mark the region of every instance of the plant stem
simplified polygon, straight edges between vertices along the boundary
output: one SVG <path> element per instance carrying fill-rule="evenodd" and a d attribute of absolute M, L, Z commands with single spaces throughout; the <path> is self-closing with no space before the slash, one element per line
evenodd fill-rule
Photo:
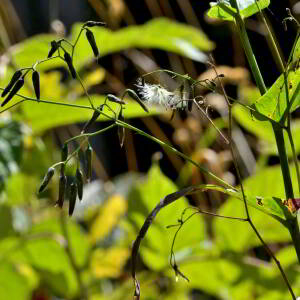
<path fill-rule="evenodd" d="M 191 159 L 186 155 L 176 149 L 170 145 L 160 140 L 149 134 L 148 134 L 141 130 L 131 125 L 119 120 L 116 120 L 116 124 L 118 125 L 132 130 L 143 136 L 144 136 L 165 148 L 171 151 L 194 165 L 202 172 L 208 175 L 217 182 L 223 186 L 232 189 L 236 190 L 234 187 L 215 175 L 214 174 Z"/>
<path fill-rule="evenodd" d="M 278 149 L 281 167 L 284 183 L 285 191 L 287 199 L 292 198 L 294 198 L 294 196 L 292 184 L 289 167 L 288 162 L 287 154 L 286 152 L 283 133 L 283 129 L 276 124 L 274 122 L 272 125 L 276 140 L 277 147 Z"/>
<path fill-rule="evenodd" d="M 237 26 L 238 31 L 243 45 L 251 70 L 261 94 L 265 94 L 267 90 L 262 76 L 260 71 L 248 37 L 243 20 L 238 13 L 235 18 Z M 293 198 L 293 191 L 290 173 L 288 164 L 288 160 L 285 148 L 284 140 L 283 135 L 283 129 L 278 125 L 277 125 L 272 122 L 272 125 L 275 136 L 278 151 L 280 159 L 281 168 L 284 182 L 286 197 L 289 198 Z M 232 1 L 236 4 L 236 0 Z"/>

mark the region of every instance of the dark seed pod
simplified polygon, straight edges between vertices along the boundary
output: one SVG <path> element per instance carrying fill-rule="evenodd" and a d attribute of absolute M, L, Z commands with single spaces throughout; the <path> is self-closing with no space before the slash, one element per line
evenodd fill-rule
<path fill-rule="evenodd" d="M 63 206 L 65 195 L 66 186 L 67 178 L 64 174 L 61 174 L 59 178 L 59 192 L 58 199 L 57 203 L 60 208 L 64 207 Z"/>
<path fill-rule="evenodd" d="M 102 22 L 93 21 L 89 21 L 85 23 L 84 26 L 90 27 L 99 26 L 106 26 L 106 23 Z"/>
<path fill-rule="evenodd" d="M 50 167 L 47 172 L 42 182 L 38 192 L 41 193 L 46 187 L 50 181 L 54 174 L 55 170 L 54 168 Z"/>
<path fill-rule="evenodd" d="M 128 89 L 126 90 L 129 95 L 142 107 L 144 111 L 148 113 L 149 111 L 148 109 L 136 93 L 136 92 L 130 89 Z"/>
<path fill-rule="evenodd" d="M 64 144 L 62 148 L 61 155 L 61 161 L 63 162 L 67 160 L 68 156 L 68 144 Z M 62 175 L 64 175 L 65 165 L 66 164 L 62 164 L 61 166 L 60 173 Z"/>
<path fill-rule="evenodd" d="M 120 104 L 125 104 L 123 105 L 127 104 L 122 100 L 116 96 L 111 94 L 107 94 L 106 99 L 107 99 L 112 102 L 113 102 Z"/>
<path fill-rule="evenodd" d="M 5 97 L 14 85 L 19 79 L 22 75 L 22 72 L 19 70 L 15 72 L 11 79 L 9 83 L 3 91 L 1 97 Z"/>
<path fill-rule="evenodd" d="M 83 196 L 83 176 L 82 171 L 78 168 L 77 167 L 76 174 L 77 191 L 77 192 L 79 200 L 81 201 Z"/>
<path fill-rule="evenodd" d="M 77 194 L 77 187 L 76 183 L 72 182 L 74 183 L 71 183 L 70 187 L 69 204 L 69 216 L 72 216 L 75 206 Z"/>
<path fill-rule="evenodd" d="M 86 150 L 85 153 L 86 162 L 87 166 L 87 172 L 86 177 L 89 182 L 92 176 L 92 156 L 93 150 L 91 146 L 89 145 Z"/>
<path fill-rule="evenodd" d="M 59 44 L 54 40 L 52 41 L 51 42 L 51 48 L 48 54 L 48 58 L 52 57 L 53 55 L 57 50 L 59 46 Z"/>
<path fill-rule="evenodd" d="M 71 55 L 70 57 L 69 53 L 65 52 L 64 54 L 64 58 L 67 64 L 71 74 L 74 79 L 76 79 L 76 71 L 73 65 Z"/>
<path fill-rule="evenodd" d="M 125 128 L 121 126 L 118 126 L 118 135 L 120 147 L 122 148 L 124 144 L 125 138 Z M 122 111 L 122 109 L 121 109 L 119 114 L 118 116 L 118 120 L 123 121 L 125 121 Z"/>
<path fill-rule="evenodd" d="M 68 157 L 68 144 L 64 144 L 62 148 L 61 157 L 61 161 L 66 161 L 66 160 Z"/>
<path fill-rule="evenodd" d="M 100 115 L 100 112 L 96 110 L 95 110 L 92 117 L 84 126 L 82 132 L 83 132 L 87 131 L 92 124 L 97 120 Z"/>
<path fill-rule="evenodd" d="M 16 83 L 5 100 L 3 102 L 1 105 L 2 107 L 10 101 L 17 92 L 21 89 L 24 84 L 24 79 L 22 76 Z"/>
<path fill-rule="evenodd" d="M 36 96 L 37 100 L 41 99 L 40 98 L 40 79 L 39 74 L 35 69 L 32 74 L 32 80 Z"/>
<path fill-rule="evenodd" d="M 86 30 L 86 36 L 89 43 L 93 51 L 95 57 L 98 57 L 99 55 L 99 51 L 94 37 L 93 32 L 87 29 Z"/>

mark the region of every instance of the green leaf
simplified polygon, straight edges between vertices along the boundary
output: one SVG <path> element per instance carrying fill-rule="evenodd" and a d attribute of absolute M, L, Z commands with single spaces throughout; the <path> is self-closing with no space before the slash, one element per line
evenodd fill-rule
<path fill-rule="evenodd" d="M 229 0 L 223 0 L 222 2 L 221 0 L 221 5 L 215 2 L 210 3 L 211 7 L 207 14 L 209 17 L 214 18 L 230 21 L 234 21 L 234 14 L 236 14 L 236 9 L 231 6 Z M 271 0 L 237 0 L 238 5 L 240 10 L 240 14 L 243 19 L 247 18 L 259 12 L 259 7 L 261 10 L 269 6 Z"/>
<path fill-rule="evenodd" d="M 68 232 L 70 240 L 70 246 L 72 250 L 75 260 L 78 266 L 82 266 L 86 262 L 90 247 L 87 236 L 82 230 L 74 221 L 68 220 L 67 224 Z M 32 234 L 48 232 L 54 233 L 62 235 L 61 227 L 59 219 L 48 219 L 34 226 L 31 231 Z"/>
<path fill-rule="evenodd" d="M 246 180 L 244 185 L 245 189 L 245 194 L 248 205 L 253 207 L 271 216 L 277 220 L 284 223 L 287 217 L 292 218 L 292 216 L 289 212 L 287 208 L 282 204 L 283 200 L 278 197 L 265 196 L 264 191 L 260 189 L 258 193 L 255 193 L 255 190 L 252 185 L 248 185 Z M 213 190 L 218 191 L 233 197 L 237 198 L 243 202 L 243 196 L 241 191 L 225 188 L 224 187 L 211 184 L 199 185 L 199 190 L 205 191 L 206 190 Z M 264 186 L 265 179 L 260 178 L 260 186 Z M 261 195 L 259 196 L 253 196 L 252 194 Z M 246 191 L 251 191 L 251 195 Z"/>
<path fill-rule="evenodd" d="M 176 224 L 183 211 L 188 205 L 187 200 L 183 198 L 172 205 L 166 207 L 161 210 L 150 227 L 144 240 L 141 244 L 140 253 L 144 261 L 148 267 L 157 270 L 161 270 L 168 265 L 171 246 L 174 234 L 177 227 L 166 229 L 166 226 Z M 136 225 L 139 230 L 148 215 L 161 199 L 177 190 L 177 188 L 172 181 L 165 176 L 160 170 L 158 165 L 154 164 L 150 169 L 146 180 L 137 182 L 129 196 L 128 211 L 130 220 Z M 200 215 L 196 215 L 188 221 L 180 231 L 177 237 L 174 250 L 176 257 L 180 260 L 196 251 L 201 251 L 204 247 L 201 242 L 206 238 L 205 223 Z M 184 215 L 186 217 L 194 211 L 189 211 Z"/>
<path fill-rule="evenodd" d="M 10 235 L 14 232 L 13 227 L 13 218 L 11 208 L 7 206 L 3 205 L 1 205 L 0 208 L 0 218 L 1 222 L 0 233 L 0 240 Z"/>
<path fill-rule="evenodd" d="M 17 205 L 24 204 L 25 202 L 29 203 L 31 199 L 32 199 L 36 192 L 37 185 L 38 183 L 35 177 L 27 176 L 23 173 L 18 172 L 14 174 L 7 179 L 5 191 L 6 191 L 5 203 L 15 206 Z"/>
<path fill-rule="evenodd" d="M 101 56 L 103 56 L 131 48 L 154 48 L 172 52 L 182 55 L 194 60 L 204 62 L 207 56 L 200 51 L 211 51 L 214 47 L 214 43 L 210 41 L 204 33 L 198 29 L 189 25 L 179 23 L 166 18 L 156 18 L 143 25 L 130 26 L 126 28 L 116 31 L 112 31 L 104 27 L 100 27 L 93 29 L 94 36 L 99 46 Z M 75 66 L 80 67 L 84 65 L 92 56 L 87 39 L 81 38 L 75 52 Z M 81 28 L 81 24 L 76 24 L 72 30 L 72 40 L 75 40 Z"/>
<path fill-rule="evenodd" d="M 213 51 L 214 45 L 203 32 L 196 28 L 188 25 L 179 23 L 165 18 L 157 18 L 141 25 L 130 26 L 126 28 L 115 31 L 102 27 L 92 29 L 101 54 L 102 56 L 107 55 L 131 48 L 155 48 L 176 53 L 198 61 L 202 61 L 207 57 L 200 51 Z M 16 64 L 22 67 L 28 67 L 33 65 L 38 60 L 46 59 L 49 50 L 51 41 L 59 38 L 58 36 L 43 34 L 27 39 L 12 49 L 11 53 Z M 80 39 L 75 51 L 74 62 L 75 67 L 82 67 L 93 58 L 93 54 L 88 43 L 83 34 Z M 49 61 L 38 66 L 39 71 L 60 66 L 66 65 L 62 60 L 57 58 Z M 73 27 L 71 40 L 74 42 L 81 28 L 82 24 L 78 24 Z"/>
<path fill-rule="evenodd" d="M 89 239 L 92 244 L 96 244 L 100 240 L 106 237 L 116 226 L 120 220 L 121 217 L 126 213 L 127 209 L 127 203 L 123 197 L 117 194 L 107 199 L 103 206 L 101 206 L 99 213 L 92 219 L 94 219 L 89 229 Z"/>
<path fill-rule="evenodd" d="M 243 18 L 247 18 L 259 12 L 259 9 L 262 10 L 270 5 L 270 0 L 262 0 L 258 1 L 254 0 L 246 1 L 243 0 L 243 2 L 247 2 L 251 3 L 252 1 L 252 4 L 251 4 L 244 9 L 241 10 L 242 19 Z"/>
<path fill-rule="evenodd" d="M 293 51 L 292 56 L 292 60 L 293 62 L 297 62 L 299 60 L 300 56 L 300 36 L 299 38 L 298 36 L 297 41 L 295 45 L 295 48 L 291 50 Z"/>
<path fill-rule="evenodd" d="M 94 251 L 91 256 L 90 261 L 90 268 L 95 278 L 118 278 L 120 275 L 125 264 L 127 260 L 130 255 L 130 251 L 129 248 L 121 247 L 111 247 L 107 249 L 98 248 Z"/>
<path fill-rule="evenodd" d="M 250 111 L 242 106 L 237 104 L 235 104 L 232 111 L 235 120 L 247 130 L 259 138 L 262 139 L 267 142 L 272 144 L 276 143 L 271 123 L 268 121 L 259 121 L 252 117 Z"/>
<path fill-rule="evenodd" d="M 65 240 L 61 232 L 59 221 L 56 219 L 49 219 L 38 224 L 34 225 L 29 233 L 21 239 L 6 238 L 0 245 L 1 259 L 12 262 L 16 264 L 28 264 L 38 271 L 39 276 L 43 279 L 43 282 L 57 294 L 69 298 L 74 297 L 78 291 L 78 286 L 75 273 L 64 247 Z M 70 242 L 70 247 L 76 263 L 79 268 L 83 266 L 86 262 L 89 251 L 89 246 L 87 238 L 75 223 L 68 221 L 67 225 Z"/>
<path fill-rule="evenodd" d="M 287 106 L 286 94 L 286 90 L 284 80 L 284 74 L 282 74 L 265 94 L 258 99 L 253 105 L 256 110 L 263 115 L 277 122 L 278 122 L 282 119 L 286 112 Z M 299 94 L 300 86 L 300 73 L 296 70 L 291 69 L 288 73 L 288 88 L 289 100 L 292 104 L 289 112 L 292 112 L 298 108 L 300 104 L 300 92 Z M 259 115 L 255 114 L 255 117 L 260 120 L 262 119 Z"/>
<path fill-rule="evenodd" d="M 213 220 L 214 236 L 219 249 L 226 251 L 244 252 L 253 247 L 262 245 L 260 241 L 250 226 L 248 222 L 242 222 L 230 220 L 226 220 L 219 218 L 214 218 Z M 274 219 L 253 208 L 249 207 L 251 218 L 257 229 L 266 243 L 285 242 L 290 242 L 291 238 L 287 229 Z M 244 204 L 231 197 L 230 197 L 218 212 L 218 214 L 227 216 L 244 218 L 246 217 Z"/>
<path fill-rule="evenodd" d="M 253 117 L 249 111 L 245 108 L 239 105 L 235 105 L 233 108 L 233 115 L 236 121 L 245 129 L 249 132 L 253 134 L 257 137 L 262 140 L 259 147 L 260 152 L 269 155 L 278 155 L 278 152 L 275 138 L 271 123 L 268 121 L 260 121 Z M 291 128 L 296 154 L 300 154 L 300 120 L 295 119 L 291 123 Z M 286 144 L 286 150 L 289 157 L 293 155 L 290 143 L 288 141 L 288 136 L 286 132 L 284 132 Z"/>
<path fill-rule="evenodd" d="M 0 275 L 0 300 L 11 299 L 26 300 L 31 299 L 31 293 L 35 287 L 30 285 L 26 277 L 22 275 L 22 271 L 21 266 L 15 265 L 8 262 L 1 262 Z"/>
<path fill-rule="evenodd" d="M 218 3 L 214 2 L 212 2 L 210 3 L 211 7 L 207 13 L 207 16 L 211 18 L 220 19 L 226 21 L 234 21 L 234 15 L 236 12 L 236 10 L 231 7 L 227 5 L 226 4 L 227 10 L 225 10 L 218 5 Z M 224 3 L 223 5 L 225 5 Z"/>

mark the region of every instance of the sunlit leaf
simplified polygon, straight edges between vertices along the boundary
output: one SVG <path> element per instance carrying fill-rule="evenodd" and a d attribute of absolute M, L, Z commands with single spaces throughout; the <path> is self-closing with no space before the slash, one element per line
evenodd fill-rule
<path fill-rule="evenodd" d="M 13 217 L 11 208 L 7 206 L 3 205 L 1 205 L 0 208 L 0 218 L 1 222 L 0 233 L 0 240 L 10 235 L 14 232 L 13 227 Z"/>
<path fill-rule="evenodd" d="M 18 270 L 18 266 L 7 262 L 1 262 L 0 275 L 0 299 L 2 300 L 7 299 L 11 299 L 26 300 L 30 299 L 31 294 L 34 287 L 30 286 L 30 284 L 26 278 L 26 277 L 22 275 L 22 271 Z"/>
<path fill-rule="evenodd" d="M 103 238 L 112 231 L 112 230 L 117 224 L 121 217 L 126 213 L 127 209 L 127 203 L 123 197 L 119 195 L 114 195 L 106 201 L 104 205 L 100 207 L 99 212 L 92 224 L 89 231 L 89 238 L 92 244 L 96 243 L 99 240 Z"/>
<path fill-rule="evenodd" d="M 245 129 L 260 139 L 259 145 L 259 149 L 262 153 L 270 155 L 278 155 L 278 152 L 275 138 L 271 123 L 267 121 L 260 121 L 253 117 L 249 111 L 249 110 L 239 105 L 235 105 L 233 108 L 233 115 L 236 121 Z M 296 154 L 300 153 L 300 121 L 296 119 L 291 122 L 291 128 Z M 285 136 L 286 146 L 286 150 L 289 157 L 293 155 L 291 147 L 288 141 L 288 137 L 286 132 L 284 132 Z"/>
<path fill-rule="evenodd" d="M 282 74 L 264 95 L 257 99 L 253 106 L 259 113 L 277 122 L 281 120 L 286 113 L 287 104 L 286 93 L 286 89 L 284 81 L 284 75 Z M 300 86 L 300 73 L 296 70 L 290 70 L 288 73 L 288 78 L 287 82 L 288 90 L 289 100 L 292 104 L 290 110 L 291 113 L 298 108 L 300 104 L 300 92 L 299 94 Z M 254 115 L 259 119 L 261 118 L 257 115 Z"/>
<path fill-rule="evenodd" d="M 191 26 L 170 20 L 166 18 L 156 18 L 143 25 L 132 26 L 116 31 L 112 31 L 103 27 L 98 27 L 93 30 L 95 38 L 99 45 L 100 55 L 102 56 L 124 50 L 130 48 L 155 48 L 173 52 L 195 60 L 202 61 L 206 60 L 206 56 L 200 51 L 209 51 L 213 49 L 214 45 L 202 31 Z M 78 66 L 82 66 L 83 62 L 92 57 L 88 43 L 85 39 L 81 39 L 76 50 L 76 58 Z M 80 25 L 74 25 L 72 32 L 72 36 L 74 40 L 80 29 Z"/>
<path fill-rule="evenodd" d="M 214 48 L 214 44 L 207 37 L 203 32 L 189 25 L 183 24 L 164 18 L 157 18 L 143 25 L 132 26 L 116 31 L 112 31 L 108 28 L 100 27 L 92 29 L 100 51 L 100 55 L 102 56 L 131 48 L 155 48 L 163 50 L 170 51 L 186 56 L 192 59 L 203 61 L 207 57 L 200 51 L 210 51 Z M 43 34 L 27 39 L 13 48 L 12 53 L 15 62 L 18 66 L 25 67 L 31 66 L 38 60 L 46 59 L 50 46 L 50 42 L 59 37 L 52 35 Z M 82 67 L 94 57 L 87 40 L 82 36 L 76 48 L 74 62 L 76 67 Z M 38 66 L 39 70 L 43 70 L 51 68 L 65 65 L 62 59 L 56 58 Z M 82 24 L 76 24 L 72 30 L 72 40 L 75 41 Z"/>
<path fill-rule="evenodd" d="M 33 199 L 36 193 L 38 183 L 35 177 L 26 176 L 24 173 L 17 173 L 13 174 L 12 176 L 8 178 L 6 186 L 6 203 L 9 205 L 18 205 L 23 204 L 26 202 L 30 202 L 31 199 Z"/>
<path fill-rule="evenodd" d="M 232 220 L 226 220 L 219 218 L 214 218 L 213 223 L 214 232 L 216 239 L 215 239 L 219 249 L 227 250 L 230 251 L 243 252 L 255 246 L 261 245 L 260 241 L 250 226 L 249 223 Z M 291 238 L 287 229 L 274 219 L 257 210 L 250 208 L 250 214 L 253 222 L 266 243 L 285 242 L 289 242 Z M 218 212 L 218 214 L 228 216 L 245 218 L 245 208 L 243 203 L 234 198 L 229 198 Z"/>
<path fill-rule="evenodd" d="M 101 68 L 98 69 L 87 74 L 87 75 L 82 78 L 82 81 L 84 85 L 87 90 L 94 85 L 99 84 L 104 80 L 105 76 L 105 69 Z M 83 94 L 83 92 L 81 84 L 78 81 L 74 87 L 75 92 L 79 95 Z"/>
<path fill-rule="evenodd" d="M 94 251 L 91 257 L 90 267 L 93 274 L 96 278 L 117 278 L 121 274 L 123 266 L 124 266 L 127 260 L 130 255 L 130 249 L 126 248 L 117 247 L 113 247 L 108 249 L 102 249 L 100 248 Z"/>
<path fill-rule="evenodd" d="M 227 9 L 223 8 L 216 2 L 212 2 L 210 3 L 211 7 L 207 14 L 209 17 L 216 18 L 229 21 L 234 21 L 234 14 L 236 13 L 236 9 L 231 6 L 230 4 L 230 0 L 221 0 L 223 1 L 219 1 L 228 8 Z M 241 17 L 243 18 L 247 18 L 259 12 L 259 9 L 263 9 L 269 6 L 270 2 L 270 0 L 237 0 L 237 3 L 240 10 Z"/>

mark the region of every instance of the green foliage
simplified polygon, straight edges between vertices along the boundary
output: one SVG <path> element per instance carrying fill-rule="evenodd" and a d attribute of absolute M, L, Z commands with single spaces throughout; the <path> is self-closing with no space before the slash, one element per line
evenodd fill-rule
<path fill-rule="evenodd" d="M 58 101 L 62 105 L 34 102 L 27 100 L 13 114 L 2 120 L 0 128 L 0 217 L 1 221 L 0 238 L 0 299 L 31 300 L 33 292 L 41 288 L 52 296 L 68 299 L 81 299 L 85 291 L 90 299 L 132 299 L 132 286 L 129 264 L 132 241 L 138 234 L 146 218 L 156 205 L 168 195 L 181 190 L 160 169 L 157 162 L 153 164 L 146 176 L 126 174 L 109 185 L 94 182 L 85 186 L 84 198 L 75 208 L 73 220 L 68 218 L 56 208 L 51 208 L 57 199 L 57 185 L 59 176 L 56 171 L 51 183 L 41 195 L 37 195 L 37 187 L 44 173 L 53 162 L 60 160 L 60 152 L 53 143 L 41 138 L 49 130 L 56 127 L 89 121 L 95 111 L 80 106 L 90 107 L 89 99 L 83 96 L 81 85 L 70 78 L 63 82 L 59 73 L 50 69 L 57 67 L 67 67 L 62 59 L 54 59 L 37 67 L 40 77 L 41 100 Z M 141 244 L 138 269 L 144 299 L 187 299 L 191 293 L 198 289 L 207 296 L 236 300 L 291 299 L 276 266 L 259 258 L 253 258 L 253 252 L 260 252 L 261 243 L 245 218 L 245 211 L 242 191 L 211 184 L 203 184 L 194 188 L 197 193 L 214 192 L 219 203 L 208 203 L 218 215 L 241 218 L 237 220 L 217 218 L 208 221 L 200 212 L 188 207 L 190 202 L 184 197 L 162 209 L 155 219 Z M 283 266 L 295 292 L 299 293 L 300 275 L 294 248 L 286 245 L 292 241 L 287 228 L 296 215 L 287 208 L 280 165 L 264 168 L 244 181 L 246 201 L 250 208 L 251 219 L 262 236 L 265 242 L 283 245 L 276 254 Z M 207 56 L 201 51 L 211 51 L 215 46 L 203 32 L 193 27 L 159 17 L 143 25 L 132 26 L 114 31 L 101 27 L 94 27 L 92 31 L 102 56 L 108 55 L 132 48 L 160 49 L 172 52 L 200 62 L 206 61 Z M 298 64 L 300 44 L 298 40 L 293 51 L 287 81 L 289 100 L 292 104 L 288 112 L 284 77 L 283 73 L 262 97 L 254 96 L 250 104 L 261 114 L 255 114 L 256 121 L 243 106 L 235 105 L 233 109 L 234 118 L 248 132 L 267 144 L 261 152 L 267 157 L 275 153 L 275 142 L 270 124 L 266 125 L 264 115 L 276 122 L 282 121 L 286 113 L 295 111 L 299 106 L 299 85 Z M 72 61 L 86 88 L 90 89 L 105 80 L 107 71 L 102 68 L 90 72 L 86 67 L 93 59 L 90 42 L 97 57 L 93 37 L 86 40 L 83 36 L 78 42 L 73 59 L 69 58 L 69 68 Z M 10 53 L 16 64 L 22 66 L 32 66 L 36 60 L 46 58 L 50 42 L 58 37 L 51 35 L 41 35 L 22 42 Z M 236 10 L 229 6 L 229 1 L 224 1 L 220 4 L 214 4 L 207 14 L 211 17 L 233 21 Z M 270 0 L 241 2 L 241 18 L 246 18 L 269 6 Z M 139 104 L 129 99 L 124 99 L 127 108 L 122 111 L 125 119 L 149 116 Z M 205 148 L 214 144 L 218 138 L 216 132 L 208 128 L 201 137 L 197 147 Z M 181 279 L 175 284 L 176 273 L 169 264 L 172 248 L 179 268 L 190 281 L 189 285 Z M 295 137 L 296 154 L 300 153 L 299 121 L 292 121 L 292 132 Z M 35 98 L 30 78 L 26 78 L 26 83 L 21 92 L 24 96 Z M 183 182 L 187 183 L 194 175 L 192 170 L 185 166 L 180 175 Z M 98 108 L 106 101 L 103 95 L 91 94 L 92 103 Z M 72 27 L 71 42 L 75 41 L 82 28 L 82 23 Z M 7 66 L 6 75 L 1 81 L 0 86 L 8 84 L 14 70 Z M 66 174 L 71 178 L 76 164 L 70 165 L 66 170 Z M 291 166 L 293 186 L 297 185 L 295 169 Z M 110 108 L 117 113 L 120 108 L 119 104 L 110 103 Z M 105 106 L 103 112 L 113 119 L 114 114 Z M 223 128 L 228 126 L 221 117 L 216 123 Z M 162 112 L 156 108 L 150 108 L 150 115 Z M 100 115 L 97 121 L 107 121 L 109 118 Z M 202 208 L 202 198 L 197 198 L 197 205 Z M 292 157 L 292 149 L 287 146 L 288 155 Z M 19 98 L 15 97 L 10 103 L 16 103 Z M 64 45 L 70 53 L 69 45 Z M 229 197 L 224 203 L 225 195 Z"/>
<path fill-rule="evenodd" d="M 257 99 L 254 105 L 255 109 L 261 114 L 277 122 L 281 121 L 286 115 L 287 105 L 286 88 L 285 83 L 284 74 L 282 74 L 264 95 Z M 288 75 L 287 82 L 290 107 L 289 111 L 292 112 L 298 108 L 300 104 L 300 98 L 299 94 L 300 84 L 300 76 L 298 70 L 289 70 Z M 260 119 L 259 115 L 255 114 L 256 117 Z"/>
<path fill-rule="evenodd" d="M 169 261 L 170 252 L 173 236 L 177 227 L 166 229 L 166 226 L 176 224 L 178 219 L 184 209 L 188 204 L 186 199 L 179 200 L 179 202 L 162 210 L 157 217 L 148 232 L 144 244 L 142 244 L 140 252 L 145 263 L 151 268 L 158 271 L 163 269 L 168 265 Z M 135 186 L 129 196 L 129 218 L 137 228 L 141 227 L 151 210 L 155 207 L 159 200 L 171 193 L 176 191 L 177 189 L 173 182 L 163 175 L 156 164 L 149 171 L 146 181 L 142 181 Z M 184 226 L 184 232 L 180 233 L 176 242 L 174 250 L 176 256 L 177 254 L 180 261 L 188 256 L 205 250 L 203 243 L 206 236 L 205 224 L 203 218 L 198 215 Z M 197 228 L 196 235 L 193 228 Z"/>
<path fill-rule="evenodd" d="M 215 2 L 210 3 L 211 7 L 207 14 L 209 17 L 214 18 L 220 19 L 228 21 L 234 21 L 234 16 L 236 13 L 236 9 L 231 6 L 229 0 L 222 0 L 224 1 L 219 1 L 223 4 L 221 5 Z M 270 4 L 270 0 L 265 0 L 255 1 L 257 0 L 249 1 L 240 1 L 238 0 L 237 2 L 240 9 L 240 14 L 242 18 L 247 18 L 251 16 L 256 14 L 261 8 L 261 10 L 269 6 Z"/>

